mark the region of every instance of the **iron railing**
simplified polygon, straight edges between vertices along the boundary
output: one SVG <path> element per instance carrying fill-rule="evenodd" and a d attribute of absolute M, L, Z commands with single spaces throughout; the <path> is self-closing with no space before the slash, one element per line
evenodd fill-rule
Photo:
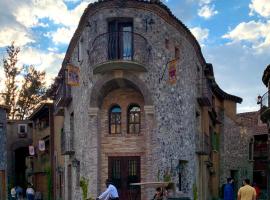
<path fill-rule="evenodd" d="M 119 31 L 115 32 L 110 32 L 104 33 L 96 37 L 93 42 L 90 54 L 90 62 L 93 66 L 100 65 L 109 61 L 130 61 L 138 63 L 142 65 L 147 66 L 149 62 L 150 52 L 150 46 L 147 41 L 143 36 L 139 34 L 134 32 L 124 31 Z"/>
<path fill-rule="evenodd" d="M 269 91 L 266 92 L 266 93 L 261 96 L 258 97 L 258 104 L 262 105 L 261 106 L 261 108 L 268 107 L 269 107 L 269 99 L 270 95 L 269 97 Z"/>
<path fill-rule="evenodd" d="M 73 142 L 74 138 L 74 134 L 68 131 L 62 131 L 61 134 L 61 151 L 62 155 L 70 155 L 74 153 L 74 144 Z"/>
<path fill-rule="evenodd" d="M 207 79 L 202 79 L 200 83 L 197 84 L 198 92 L 198 99 L 197 97 L 198 103 L 202 106 L 211 106 L 213 102 L 212 103 L 213 94 L 211 90 L 211 88 L 209 83 Z"/>
<path fill-rule="evenodd" d="M 62 80 L 59 84 L 55 94 L 54 101 L 54 107 L 55 113 L 57 113 L 62 109 L 68 105 L 71 101 L 72 100 L 71 91 L 71 86 L 67 85 L 65 81 L 66 80 Z"/>
<path fill-rule="evenodd" d="M 200 155 L 210 155 L 211 148 L 210 141 L 210 137 L 205 133 L 198 132 L 196 138 L 196 153 Z"/>

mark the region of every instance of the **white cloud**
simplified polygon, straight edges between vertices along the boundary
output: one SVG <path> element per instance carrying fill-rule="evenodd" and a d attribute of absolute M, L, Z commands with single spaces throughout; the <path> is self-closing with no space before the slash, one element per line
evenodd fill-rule
<path fill-rule="evenodd" d="M 270 47 L 270 21 L 266 22 L 267 23 L 261 22 L 252 21 L 248 22 L 243 22 L 239 24 L 232 30 L 226 34 L 221 37 L 229 39 L 234 42 L 243 41 L 251 43 L 253 48 L 259 49 L 262 48 L 266 48 Z"/>
<path fill-rule="evenodd" d="M 215 15 L 219 13 L 217 12 L 219 11 L 215 10 L 215 6 L 213 5 L 209 6 L 211 5 L 205 5 L 201 7 L 201 9 L 200 7 L 198 11 L 198 15 L 203 18 L 208 19 L 214 16 Z"/>
<path fill-rule="evenodd" d="M 199 0 L 199 5 L 203 5 L 212 3 L 213 0 Z"/>
<path fill-rule="evenodd" d="M 270 17 L 270 1 L 268 0 L 252 0 L 251 4 L 249 4 L 250 11 L 251 9 L 250 15 L 254 15 L 252 14 L 257 13 L 260 15 L 264 17 Z"/>
<path fill-rule="evenodd" d="M 46 52 L 31 48 L 23 48 L 19 54 L 18 59 L 19 59 L 18 66 L 27 65 L 33 65 L 38 70 L 46 71 L 46 82 L 47 86 L 51 84 L 54 78 L 61 67 L 62 61 L 64 57 L 64 53 L 58 54 L 54 52 Z"/>
<path fill-rule="evenodd" d="M 204 43 L 207 38 L 208 38 L 209 34 L 209 30 L 208 29 L 204 29 L 199 27 L 195 27 L 190 29 L 193 34 L 200 43 L 202 45 L 203 45 L 203 41 Z"/>
<path fill-rule="evenodd" d="M 22 46 L 30 42 L 35 42 L 31 35 L 24 30 L 23 29 L 15 28 L 9 28 L 5 27 L 7 28 L 2 28 L 0 31 L 0 47 L 4 47 L 11 44 L 11 42 L 15 41 L 15 44 L 18 46 Z"/>
<path fill-rule="evenodd" d="M 63 28 L 58 28 L 56 32 L 49 33 L 49 37 L 52 38 L 53 41 L 56 45 L 60 43 L 65 44 L 69 44 L 70 41 L 72 36 L 75 31 L 75 29 L 66 28 L 62 27 Z"/>

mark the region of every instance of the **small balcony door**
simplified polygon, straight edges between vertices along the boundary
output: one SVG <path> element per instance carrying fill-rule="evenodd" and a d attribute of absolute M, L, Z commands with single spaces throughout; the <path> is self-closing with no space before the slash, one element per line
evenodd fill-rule
<path fill-rule="evenodd" d="M 133 199 L 140 200 L 140 188 L 133 188 L 135 187 L 130 185 L 130 184 L 140 182 L 140 157 L 133 156 L 131 157 L 109 157 L 108 160 L 108 173 L 108 178 L 112 180 L 118 191 L 120 200 L 126 200 Z"/>
<path fill-rule="evenodd" d="M 132 60 L 133 58 L 133 23 L 130 21 L 122 21 L 115 20 L 110 22 L 109 23 L 109 27 L 108 52 L 109 60 L 119 60 L 117 59 L 124 60 Z"/>

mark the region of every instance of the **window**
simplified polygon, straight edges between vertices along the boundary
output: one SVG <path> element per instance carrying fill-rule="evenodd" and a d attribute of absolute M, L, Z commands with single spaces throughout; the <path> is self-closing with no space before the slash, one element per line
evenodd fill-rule
<path fill-rule="evenodd" d="M 27 131 L 27 125 L 25 124 L 18 124 L 18 133 L 19 137 L 26 137 Z"/>
<path fill-rule="evenodd" d="M 121 107 L 117 105 L 113 106 L 110 110 L 109 115 L 109 133 L 112 134 L 120 134 L 121 132 Z"/>
<path fill-rule="evenodd" d="M 108 26 L 109 32 L 108 55 L 110 60 L 119 59 L 128 60 L 132 60 L 133 58 L 133 24 L 132 19 L 126 18 L 122 18 L 118 19 L 109 21 Z"/>
<path fill-rule="evenodd" d="M 167 39 L 165 39 L 165 48 L 169 50 L 169 40 Z"/>
<path fill-rule="evenodd" d="M 140 114 L 141 110 L 139 106 L 137 105 L 131 105 L 128 109 L 128 133 L 135 134 L 139 134 L 140 132 Z"/>

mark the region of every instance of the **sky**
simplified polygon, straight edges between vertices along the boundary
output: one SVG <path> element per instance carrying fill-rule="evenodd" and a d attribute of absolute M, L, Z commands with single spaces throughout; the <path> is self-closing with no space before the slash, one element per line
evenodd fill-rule
<path fill-rule="evenodd" d="M 255 100 L 259 94 L 264 94 L 267 90 L 261 80 L 265 68 L 270 62 L 270 0 L 164 0 L 163 2 L 171 9 L 175 16 L 183 22 L 191 31 L 200 43 L 203 54 L 207 62 L 213 64 L 216 81 L 223 90 L 227 92 L 243 98 L 243 103 L 238 105 L 238 112 L 245 112 L 259 110 Z M 87 5 L 96 0 L 0 0 L 0 56 L 2 59 L 5 55 L 5 48 L 15 40 L 15 45 L 20 47 L 21 51 L 19 55 L 19 59 L 18 66 L 27 65 L 33 65 L 39 70 L 45 70 L 47 74 L 47 85 L 49 85 L 57 74 L 60 68 L 68 45 L 73 34 L 77 27 L 80 18 Z M 3 69 L 0 67 L 0 91 L 3 84 Z"/>

